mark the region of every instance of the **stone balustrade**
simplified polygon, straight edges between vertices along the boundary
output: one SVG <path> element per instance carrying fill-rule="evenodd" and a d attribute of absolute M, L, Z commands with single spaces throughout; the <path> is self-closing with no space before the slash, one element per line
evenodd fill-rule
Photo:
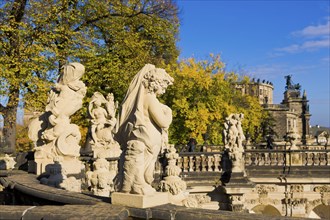
<path fill-rule="evenodd" d="M 245 166 L 293 166 L 291 165 L 300 166 L 330 166 L 330 150 L 286 150 L 253 149 L 255 150 L 245 150 L 244 154 L 245 162 Z M 224 152 L 183 152 L 179 154 L 179 158 L 176 164 L 181 168 L 182 172 L 219 172 L 223 170 L 221 160 Z M 292 158 L 298 158 L 298 163 L 292 164 Z"/>
<path fill-rule="evenodd" d="M 177 164 L 182 170 L 182 172 L 220 172 L 221 170 L 221 166 L 220 162 L 221 162 L 222 153 L 220 152 L 185 152 L 179 154 L 179 158 L 177 162 Z"/>
<path fill-rule="evenodd" d="M 330 166 L 330 150 L 245 150 L 245 165 L 248 166 L 289 166 L 293 165 L 292 163 L 291 162 L 293 157 L 298 157 L 298 163 L 294 164 L 294 165 L 306 166 Z"/>

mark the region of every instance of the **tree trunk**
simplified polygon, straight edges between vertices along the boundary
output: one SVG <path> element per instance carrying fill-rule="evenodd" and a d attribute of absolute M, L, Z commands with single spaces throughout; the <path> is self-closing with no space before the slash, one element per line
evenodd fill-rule
<path fill-rule="evenodd" d="M 2 113 L 4 120 L 3 137 L 4 135 L 4 145 L 1 150 L 7 153 L 15 153 L 16 137 L 16 117 L 18 107 L 19 99 L 19 83 L 14 83 L 9 86 L 8 101 L 7 106 L 3 106 L 0 102 L 0 112 Z M 7 34 L 11 48 L 8 55 L 14 57 L 12 66 L 11 64 L 10 67 L 12 69 L 19 69 L 14 61 L 16 59 L 20 60 L 20 45 L 19 36 L 17 31 L 19 27 L 19 22 L 22 21 L 27 3 L 27 0 L 14 0 L 10 13 L 11 26 L 14 31 L 8 31 Z M 19 70 L 15 74 L 16 79 L 21 78 Z"/>
<path fill-rule="evenodd" d="M 15 152 L 16 138 L 16 123 L 17 115 L 16 117 L 18 107 L 19 93 L 19 89 L 15 89 L 17 90 L 11 91 L 11 92 L 7 106 L 5 108 L 3 116 L 4 120 L 3 137 L 4 135 L 4 145 L 2 151 L 6 153 L 13 153 Z"/>

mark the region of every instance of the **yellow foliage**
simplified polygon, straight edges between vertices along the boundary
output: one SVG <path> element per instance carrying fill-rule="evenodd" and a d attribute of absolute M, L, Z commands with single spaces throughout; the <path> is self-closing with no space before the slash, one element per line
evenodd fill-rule
<path fill-rule="evenodd" d="M 233 72 L 224 72 L 225 64 L 221 61 L 220 56 L 211 55 L 209 60 L 197 61 L 192 58 L 186 60 L 180 61 L 178 65 L 169 68 L 171 74 L 174 78 L 174 85 L 168 89 L 163 98 L 172 109 L 173 113 L 173 122 L 170 129 L 170 142 L 178 144 L 185 143 L 191 137 L 195 138 L 199 144 L 205 141 L 210 144 L 222 144 L 222 133 L 224 121 L 227 116 L 232 113 L 244 113 L 245 117 L 243 121 L 243 129 L 252 133 L 256 127 L 259 127 L 263 116 L 262 108 L 255 97 L 245 96 L 235 90 L 233 83 L 237 82 L 241 78 Z M 240 82 L 247 83 L 250 79 L 245 75 Z M 207 135 L 207 140 L 202 139 Z"/>

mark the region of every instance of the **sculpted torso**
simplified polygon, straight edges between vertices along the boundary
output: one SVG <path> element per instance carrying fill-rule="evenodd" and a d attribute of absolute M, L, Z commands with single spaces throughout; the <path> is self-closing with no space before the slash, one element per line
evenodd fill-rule
<path fill-rule="evenodd" d="M 163 94 L 168 85 L 171 85 L 173 80 L 163 69 L 159 69 L 152 65 L 147 64 L 135 77 L 132 81 L 124 101 L 122 107 L 119 129 L 118 133 L 121 138 L 120 142 L 124 150 L 123 163 L 123 177 L 121 191 L 126 193 L 143 194 L 145 195 L 154 193 L 155 191 L 151 186 L 153 179 L 153 173 L 156 161 L 159 153 L 164 144 L 164 140 L 167 140 L 167 130 L 172 121 L 172 112 L 169 107 L 159 102 L 157 96 Z"/>
<path fill-rule="evenodd" d="M 156 145 L 160 147 L 161 143 L 161 135 L 162 137 L 161 129 L 168 128 L 172 121 L 172 113 L 171 109 L 167 106 L 159 102 L 159 101 L 156 96 L 156 94 L 152 94 L 148 93 L 146 96 L 144 105 L 145 125 L 148 130 L 148 136 L 150 139 L 150 144 L 155 146 Z"/>

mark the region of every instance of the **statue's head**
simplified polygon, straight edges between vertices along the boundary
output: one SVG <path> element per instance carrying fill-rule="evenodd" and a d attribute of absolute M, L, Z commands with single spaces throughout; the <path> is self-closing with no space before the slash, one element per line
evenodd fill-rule
<path fill-rule="evenodd" d="M 154 68 L 149 71 L 144 75 L 143 84 L 146 89 L 151 93 L 156 93 L 156 95 L 160 95 L 163 94 L 168 86 L 173 84 L 174 79 L 163 69 L 159 68 Z"/>
<path fill-rule="evenodd" d="M 106 102 L 106 101 L 103 95 L 99 92 L 95 92 L 92 97 L 91 99 L 91 103 L 94 103 L 96 107 L 97 105 L 98 107 L 102 105 L 102 104 Z"/>
<path fill-rule="evenodd" d="M 76 62 L 74 62 L 63 66 L 63 71 L 62 80 L 64 84 L 78 80 L 82 77 L 85 71 L 85 67 L 81 64 Z"/>

